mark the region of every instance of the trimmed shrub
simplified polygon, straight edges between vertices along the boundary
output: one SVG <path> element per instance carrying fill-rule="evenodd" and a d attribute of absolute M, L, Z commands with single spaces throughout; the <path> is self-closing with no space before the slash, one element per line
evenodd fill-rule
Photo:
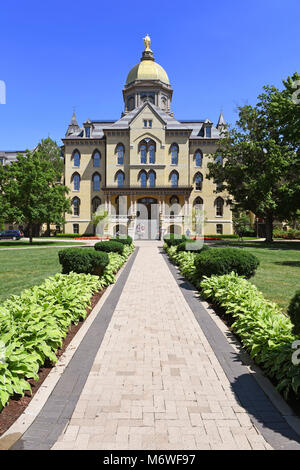
<path fill-rule="evenodd" d="M 203 278 L 203 276 L 222 275 L 234 272 L 239 275 L 248 278 L 254 275 L 259 263 L 258 258 L 252 254 L 239 248 L 210 248 L 208 251 L 198 254 L 195 260 L 196 271 L 199 279 Z"/>
<path fill-rule="evenodd" d="M 120 254 L 121 255 L 123 254 L 124 246 L 126 246 L 118 241 L 109 241 L 111 240 L 107 241 L 99 242 L 94 245 L 94 249 L 97 251 L 108 252 L 115 252 Z"/>
<path fill-rule="evenodd" d="M 108 241 L 112 242 L 110 241 L 122 243 L 124 245 L 132 245 L 133 241 L 132 237 L 128 236 L 126 238 L 122 238 L 118 237 L 112 238 Z"/>
<path fill-rule="evenodd" d="M 188 241 L 188 244 L 185 240 L 184 242 L 181 242 L 177 247 L 177 252 L 186 252 L 190 251 L 194 253 L 198 253 L 203 252 L 208 250 L 209 248 L 208 246 L 203 244 L 201 247 L 197 248 L 197 242 L 195 241 Z M 193 245 L 195 245 L 194 249 L 193 250 Z"/>
<path fill-rule="evenodd" d="M 185 235 L 174 237 L 174 235 L 172 234 L 169 235 L 164 237 L 164 241 L 169 247 L 172 246 L 176 246 L 180 244 L 187 239 Z"/>
<path fill-rule="evenodd" d="M 300 335 L 300 290 L 297 290 L 295 294 L 291 300 L 288 309 L 288 314 L 294 326 L 293 327 L 293 333 L 297 335 Z"/>
<path fill-rule="evenodd" d="M 67 274 L 71 272 L 79 273 L 92 274 L 100 276 L 103 274 L 104 268 L 109 264 L 109 258 L 107 254 L 102 252 L 97 252 L 92 248 L 67 248 L 59 251 L 58 255 L 59 257 L 59 261 L 62 266 L 62 273 Z"/>

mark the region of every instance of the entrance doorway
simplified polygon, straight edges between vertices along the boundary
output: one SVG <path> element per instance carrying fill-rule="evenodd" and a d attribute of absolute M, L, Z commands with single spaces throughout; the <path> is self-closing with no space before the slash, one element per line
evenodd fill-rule
<path fill-rule="evenodd" d="M 136 228 L 135 235 L 136 239 L 147 240 L 151 239 L 154 240 L 159 240 L 159 207 L 157 199 L 150 197 L 145 197 L 137 200 L 137 213 Z"/>

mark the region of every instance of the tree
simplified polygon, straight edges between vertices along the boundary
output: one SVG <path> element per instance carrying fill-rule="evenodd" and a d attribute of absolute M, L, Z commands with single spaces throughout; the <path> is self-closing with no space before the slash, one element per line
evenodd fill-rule
<path fill-rule="evenodd" d="M 101 227 L 101 233 L 103 236 L 104 226 L 104 222 L 101 221 L 103 221 L 107 218 L 108 214 L 108 211 L 104 211 L 106 210 L 103 211 L 99 213 L 96 212 L 92 214 L 92 222 L 96 231 L 96 228 L 100 222 L 102 222 Z"/>
<path fill-rule="evenodd" d="M 27 224 L 29 232 L 30 243 L 32 243 L 33 226 L 36 224 L 42 224 L 48 222 L 58 224 L 64 222 L 63 213 L 70 212 L 70 201 L 66 197 L 69 188 L 57 183 L 57 171 L 49 163 L 42 152 L 36 149 L 33 152 L 27 151 L 25 155 L 19 155 L 16 162 L 0 168 L 0 210 L 3 218 L 9 222 Z"/>
<path fill-rule="evenodd" d="M 249 217 L 246 213 L 242 212 L 240 213 L 233 213 L 233 223 L 234 231 L 238 236 L 241 240 L 245 234 L 249 231 Z"/>
<path fill-rule="evenodd" d="M 223 156 L 223 164 L 217 161 L 212 161 L 208 164 L 209 172 L 208 178 L 213 178 L 219 185 L 218 192 L 226 189 L 233 198 L 238 208 L 245 211 L 251 211 L 266 222 L 266 241 L 271 242 L 273 238 L 273 226 L 274 220 L 283 220 L 287 218 L 300 207 L 300 180 L 299 127 L 297 133 L 293 128 L 295 121 L 300 111 L 300 105 L 293 101 L 292 88 L 285 85 L 293 79 L 288 78 L 284 83 L 285 88 L 281 91 L 272 86 L 264 86 L 264 92 L 258 98 L 258 102 L 256 106 L 247 105 L 239 108 L 239 118 L 235 127 L 226 129 L 217 149 L 217 154 Z M 289 114 L 285 110 L 285 106 L 288 102 Z M 299 77 L 295 73 L 294 78 Z"/>

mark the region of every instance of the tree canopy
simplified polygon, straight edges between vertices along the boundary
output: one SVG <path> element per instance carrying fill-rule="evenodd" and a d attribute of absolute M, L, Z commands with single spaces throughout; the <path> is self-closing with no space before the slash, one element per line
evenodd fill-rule
<path fill-rule="evenodd" d="M 60 183 L 58 183 L 58 179 L 61 179 L 62 172 L 58 165 L 59 163 L 57 156 L 58 154 L 60 158 L 60 151 L 56 144 L 46 139 L 46 141 L 42 141 L 35 150 L 31 151 L 27 150 L 25 155 L 18 155 L 17 160 L 10 165 L 0 167 L 0 205 L 1 217 L 5 220 L 12 223 L 25 224 L 28 226 L 30 240 L 32 243 L 32 231 L 35 224 L 51 223 L 56 224 L 64 223 L 64 218 L 63 214 L 70 211 L 70 202 L 67 196 L 68 188 Z M 48 152 L 49 147 L 52 151 Z"/>
<path fill-rule="evenodd" d="M 208 178 L 212 178 L 219 185 L 217 193 L 226 189 L 233 199 L 232 203 L 236 204 L 241 210 L 252 211 L 256 216 L 264 219 L 266 223 L 266 241 L 272 241 L 273 225 L 274 220 L 283 220 L 288 218 L 300 208 L 300 128 L 299 124 L 300 110 L 300 100 L 295 100 L 295 89 L 293 84 L 299 80 L 300 89 L 300 75 L 296 73 L 283 82 L 284 87 L 281 91 L 273 86 L 265 86 L 262 94 L 258 96 L 258 101 L 255 106 L 247 105 L 238 108 L 239 118 L 234 127 L 226 129 L 218 144 L 217 154 L 223 157 L 222 164 L 212 156 L 213 160 L 208 164 L 209 172 Z"/>

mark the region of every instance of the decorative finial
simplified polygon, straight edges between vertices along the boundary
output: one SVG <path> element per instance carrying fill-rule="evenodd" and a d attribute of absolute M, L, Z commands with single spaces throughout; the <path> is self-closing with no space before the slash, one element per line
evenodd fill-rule
<path fill-rule="evenodd" d="M 151 40 L 148 34 L 144 37 L 146 38 L 143 38 L 145 47 L 145 51 L 147 51 L 152 52 L 150 48 L 151 42 Z"/>

